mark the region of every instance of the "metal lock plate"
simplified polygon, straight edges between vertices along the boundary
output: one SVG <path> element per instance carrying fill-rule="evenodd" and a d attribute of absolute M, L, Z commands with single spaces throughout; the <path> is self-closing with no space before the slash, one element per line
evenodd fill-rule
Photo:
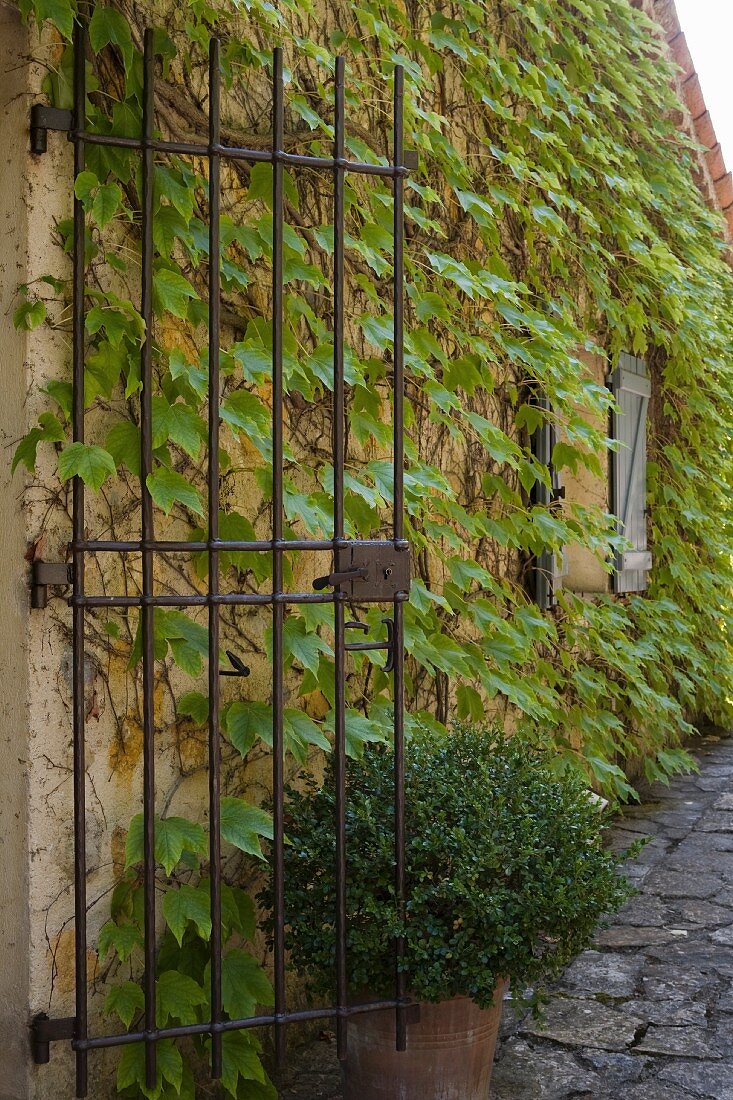
<path fill-rule="evenodd" d="M 348 546 L 339 548 L 336 553 L 335 572 L 339 573 L 362 569 L 366 570 L 366 575 L 340 582 L 339 586 L 354 602 L 390 602 L 400 593 L 408 594 L 410 589 L 410 548 L 397 549 L 391 541 L 353 541 Z"/>

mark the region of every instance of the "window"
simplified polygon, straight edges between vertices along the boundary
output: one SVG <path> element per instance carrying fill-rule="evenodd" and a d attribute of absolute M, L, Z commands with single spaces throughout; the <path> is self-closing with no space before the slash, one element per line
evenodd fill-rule
<path fill-rule="evenodd" d="M 611 509 L 617 520 L 618 531 L 626 536 L 632 548 L 616 555 L 613 586 L 616 593 L 637 592 L 645 589 L 652 564 L 652 556 L 647 547 L 647 418 L 651 386 L 646 363 L 643 359 L 622 353 L 618 366 L 609 379 L 609 384 L 620 411 L 612 413 L 612 436 L 620 446 L 611 454 Z"/>
<path fill-rule="evenodd" d="M 538 461 L 549 468 L 551 479 L 551 488 L 537 481 L 533 493 L 533 504 L 549 508 L 556 507 L 566 494 L 561 471 L 552 464 L 552 456 L 556 441 L 556 428 L 551 418 L 551 406 L 547 395 L 539 393 L 536 398 L 536 405 L 545 411 L 546 417 L 534 433 L 532 439 L 533 454 Z M 562 586 L 562 578 L 567 575 L 567 553 L 564 547 L 560 549 L 544 549 L 534 560 L 534 600 L 541 609 L 546 610 L 556 605 L 556 593 Z"/>

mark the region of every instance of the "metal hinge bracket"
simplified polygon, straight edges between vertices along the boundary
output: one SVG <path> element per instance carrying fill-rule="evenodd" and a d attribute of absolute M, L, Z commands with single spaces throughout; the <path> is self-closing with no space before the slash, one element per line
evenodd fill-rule
<path fill-rule="evenodd" d="M 64 132 L 70 132 L 73 127 L 73 112 L 68 109 L 64 109 L 42 104 L 35 104 L 31 107 L 30 118 L 30 144 L 31 152 L 37 155 L 47 152 L 47 134 L 49 130 Z"/>
<path fill-rule="evenodd" d="M 34 1064 L 39 1065 L 47 1064 L 50 1060 L 50 1042 L 64 1040 L 70 1040 L 74 1038 L 76 1021 L 75 1017 L 52 1019 L 45 1013 L 39 1013 L 31 1023 L 31 1040 L 32 1056 Z"/>
<path fill-rule="evenodd" d="M 44 609 L 47 605 L 49 597 L 48 587 L 67 587 L 73 584 L 73 565 L 69 563 L 50 563 L 38 560 L 32 563 L 31 590 L 31 606 L 35 609 Z"/>

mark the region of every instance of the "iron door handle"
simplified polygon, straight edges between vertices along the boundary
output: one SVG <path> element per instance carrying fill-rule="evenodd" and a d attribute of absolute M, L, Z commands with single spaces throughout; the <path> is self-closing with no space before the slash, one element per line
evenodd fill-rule
<path fill-rule="evenodd" d="M 320 591 L 332 586 L 334 587 L 343 583 L 347 583 L 354 580 L 366 578 L 368 575 L 368 570 L 365 566 L 339 572 L 335 572 L 323 577 L 317 578 L 313 581 L 313 589 Z"/>

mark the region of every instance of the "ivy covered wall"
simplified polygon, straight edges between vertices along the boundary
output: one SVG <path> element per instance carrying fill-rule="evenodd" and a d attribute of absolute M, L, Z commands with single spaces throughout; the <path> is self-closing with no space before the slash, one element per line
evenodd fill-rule
<path fill-rule="evenodd" d="M 416 574 L 406 618 L 410 715 L 427 722 L 492 715 L 556 751 L 558 767 L 578 769 L 610 796 L 629 797 L 631 775 L 658 777 L 686 765 L 681 743 L 698 719 L 730 721 L 731 516 L 730 411 L 733 284 L 718 216 L 707 207 L 696 182 L 697 156 L 680 126 L 673 74 L 654 23 L 625 0 L 463 0 L 459 3 L 226 2 L 95 6 L 90 23 L 88 126 L 108 132 L 140 133 L 142 28 L 158 25 L 157 127 L 168 137 L 206 135 L 206 53 L 212 29 L 223 39 L 224 140 L 266 149 L 270 141 L 268 70 L 273 44 L 284 44 L 287 64 L 286 148 L 331 153 L 334 53 L 347 56 L 347 143 L 350 154 L 370 160 L 390 156 L 391 79 L 395 62 L 406 65 L 407 141 L 420 155 L 407 189 L 407 510 Z M 34 417 L 14 456 L 28 470 L 29 537 L 53 560 L 68 540 L 70 478 L 77 473 L 89 487 L 89 537 L 139 537 L 139 165 L 135 155 L 95 147 L 74 187 L 88 212 L 87 444 L 69 444 L 69 169 L 62 158 L 55 203 L 67 213 L 45 227 L 58 257 L 19 292 L 15 325 L 33 335 L 48 330 L 50 354 L 29 398 Z M 207 183 L 204 164 L 181 156 L 156 165 L 154 473 L 149 480 L 159 538 L 205 535 Z M 222 534 L 231 538 L 270 537 L 270 167 L 235 164 L 223 176 Z M 288 531 L 295 537 L 331 537 L 331 185 L 305 171 L 287 177 L 285 345 Z M 347 183 L 348 381 L 347 520 L 350 534 L 375 538 L 387 530 L 391 401 L 391 190 L 376 180 Z M 536 555 L 565 546 L 601 571 L 620 543 L 606 504 L 610 394 L 602 381 L 624 351 L 647 358 L 653 379 L 649 456 L 649 538 L 655 562 L 646 594 L 621 598 L 559 592 L 557 608 L 545 613 L 533 603 L 531 576 Z M 90 789 L 97 928 L 109 918 L 109 888 L 124 875 L 134 895 L 137 851 L 128 828 L 141 787 L 138 614 L 90 616 L 88 654 L 94 743 Z M 157 615 L 160 813 L 201 827 L 205 786 L 205 625 L 195 616 L 172 611 Z M 248 828 L 231 827 L 226 871 L 233 890 L 251 886 L 266 818 L 246 815 L 267 789 L 270 707 L 266 618 L 250 608 L 222 615 L 223 640 L 253 667 L 251 678 L 228 694 L 223 723 L 226 794 Z M 288 615 L 288 750 L 292 769 L 329 746 L 333 658 L 328 611 L 315 606 Z M 70 0 L 21 0 L 21 11 L 44 36 L 47 93 L 57 105 L 70 106 Z M 350 750 L 386 735 L 390 680 L 364 656 L 350 666 Z M 121 968 L 136 978 L 135 904 L 120 893 L 96 977 L 102 996 Z M 549 416 L 557 431 L 552 463 L 565 470 L 570 492 L 562 509 L 533 505 L 533 489 L 551 476 L 532 454 L 531 436 Z M 207 565 L 195 556 L 168 555 L 156 578 L 162 592 L 202 591 Z M 202 831 L 191 833 L 165 874 L 170 895 L 204 875 Z M 141 563 L 130 555 L 98 562 L 88 573 L 104 591 L 138 592 Z M 263 560 L 235 553 L 223 568 L 229 590 L 265 591 L 271 579 Z M 68 661 L 68 610 L 54 600 L 45 624 L 59 641 L 55 661 Z M 305 589 L 321 569 L 292 553 L 286 562 L 292 585 Z M 67 896 L 46 921 L 51 959 L 68 913 Z M 120 1019 L 132 1019 L 138 1003 L 130 990 Z M 56 852 L 52 872 L 61 883 L 69 868 Z"/>

